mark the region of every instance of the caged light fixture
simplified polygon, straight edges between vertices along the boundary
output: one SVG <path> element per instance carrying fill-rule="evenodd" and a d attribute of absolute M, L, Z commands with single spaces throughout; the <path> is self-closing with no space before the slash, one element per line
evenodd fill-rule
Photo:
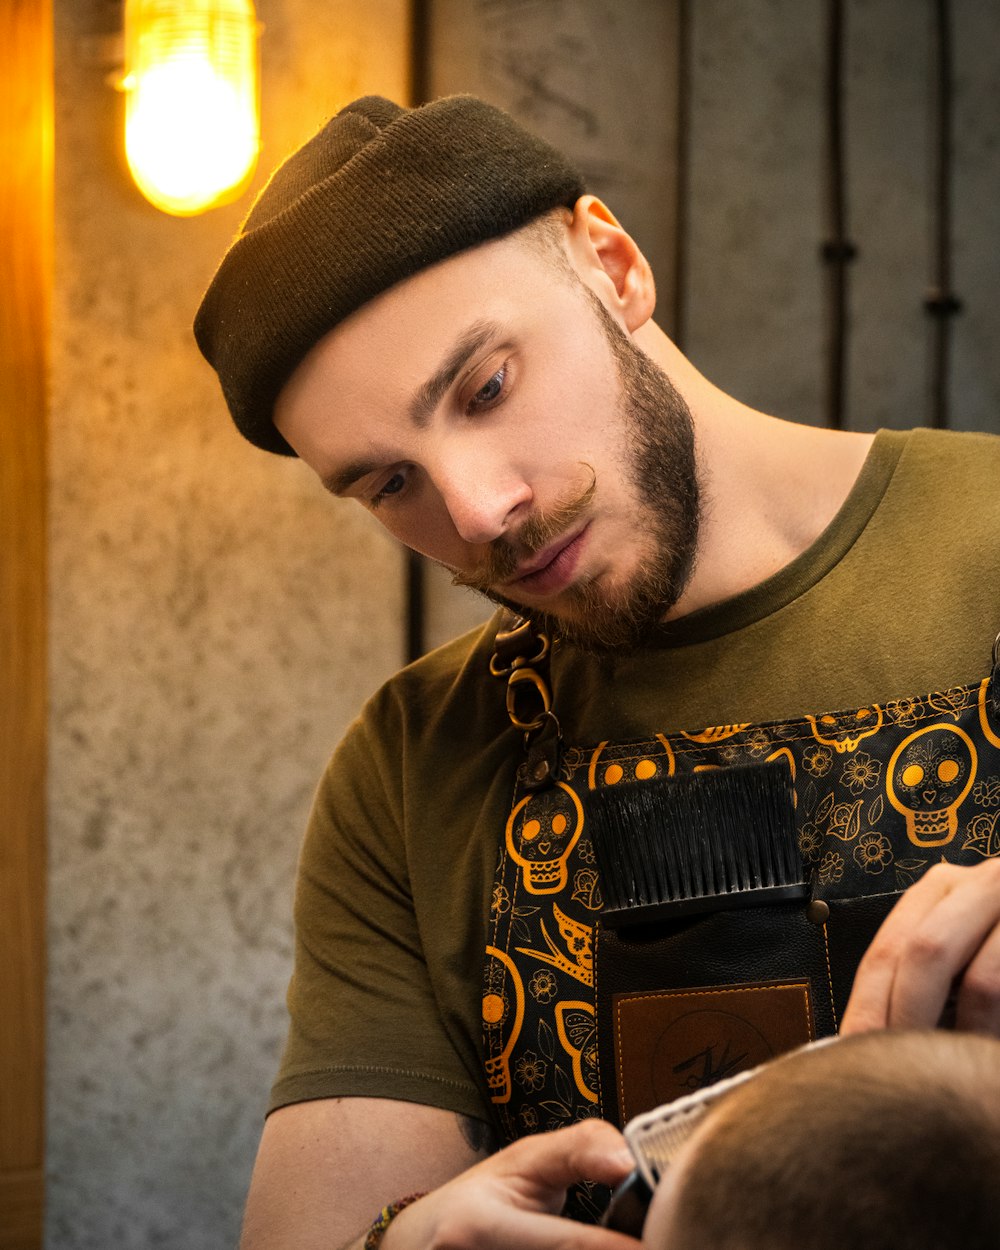
<path fill-rule="evenodd" d="M 126 94 L 125 151 L 131 174 L 144 196 L 159 209 L 178 216 L 191 216 L 235 199 L 246 186 L 254 170 L 260 145 L 257 73 L 257 23 L 253 0 L 125 0 L 125 73 L 121 85 Z"/>

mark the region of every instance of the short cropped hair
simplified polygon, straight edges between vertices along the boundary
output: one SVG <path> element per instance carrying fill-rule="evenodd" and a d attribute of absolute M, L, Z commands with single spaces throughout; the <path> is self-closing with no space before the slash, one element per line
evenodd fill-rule
<path fill-rule="evenodd" d="M 690 1154 L 679 1164 L 668 1247 L 686 1250 L 832 1250 L 857 1245 L 869 1250 L 938 1250 L 949 1245 L 967 1250 L 995 1250 L 1000 1243 L 1000 1041 L 987 1037 L 938 1031 L 870 1034 L 844 1039 L 829 1047 L 788 1057 L 725 1097 L 691 1143 Z"/>
<path fill-rule="evenodd" d="M 566 225 L 569 212 L 560 206 L 541 213 L 514 232 L 513 237 L 522 242 L 543 259 L 549 261 L 566 276 L 577 282 L 579 278 L 569 259 L 566 249 Z"/>

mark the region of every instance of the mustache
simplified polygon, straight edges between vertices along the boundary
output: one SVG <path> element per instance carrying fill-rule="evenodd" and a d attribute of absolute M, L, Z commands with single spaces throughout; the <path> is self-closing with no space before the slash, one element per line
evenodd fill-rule
<path fill-rule="evenodd" d="M 525 558 L 533 556 L 553 542 L 574 525 L 590 506 L 596 491 L 596 475 L 591 465 L 585 465 L 591 479 L 582 491 L 575 489 L 557 500 L 548 508 L 534 513 L 510 536 L 500 536 L 492 542 L 480 564 L 468 573 L 454 573 L 452 584 L 486 593 L 510 579 Z"/>

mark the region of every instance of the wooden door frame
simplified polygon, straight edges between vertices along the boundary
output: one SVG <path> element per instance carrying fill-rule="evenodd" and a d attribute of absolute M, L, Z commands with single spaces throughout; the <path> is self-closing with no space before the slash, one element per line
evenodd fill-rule
<path fill-rule="evenodd" d="M 0 292 L 0 562 L 0 1250 L 37 1250 L 42 1244 L 44 1177 L 44 1091 L 46 651 L 46 436 L 51 280 L 52 195 L 53 33 L 52 0 L 8 0 L 0 6 Z"/>

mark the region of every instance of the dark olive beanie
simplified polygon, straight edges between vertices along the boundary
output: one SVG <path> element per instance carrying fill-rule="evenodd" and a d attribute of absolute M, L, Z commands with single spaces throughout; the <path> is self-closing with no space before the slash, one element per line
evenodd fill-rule
<path fill-rule="evenodd" d="M 272 409 L 281 388 L 310 349 L 343 318 L 398 281 L 468 247 L 505 234 L 557 205 L 572 206 L 585 189 L 579 173 L 553 148 L 524 130 L 507 114 L 471 96 L 445 97 L 416 109 L 405 109 L 374 95 L 347 105 L 276 171 L 261 192 L 208 289 L 194 322 L 199 348 L 218 373 L 229 409 L 243 436 L 261 448 L 286 455 L 296 454 L 272 424 Z"/>

